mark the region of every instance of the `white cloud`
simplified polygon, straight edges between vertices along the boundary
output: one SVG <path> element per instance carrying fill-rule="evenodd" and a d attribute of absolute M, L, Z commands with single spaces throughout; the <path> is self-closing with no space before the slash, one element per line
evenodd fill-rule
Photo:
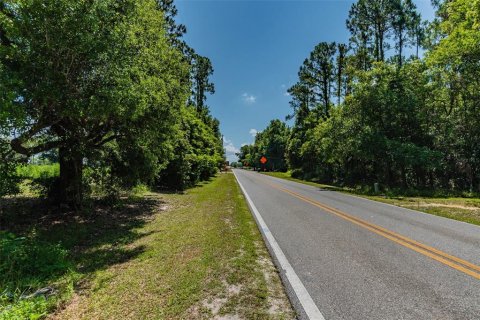
<path fill-rule="evenodd" d="M 235 155 L 235 153 L 239 153 L 240 151 L 241 150 L 234 146 L 232 140 L 229 140 L 224 137 L 223 140 L 223 145 L 225 149 L 226 153 L 227 151 L 227 156 L 230 155 Z"/>
<path fill-rule="evenodd" d="M 223 140 L 227 158 L 230 162 L 235 161 L 236 161 L 237 158 L 235 154 L 240 152 L 240 150 L 236 147 L 235 146 L 231 140 L 227 139 L 224 136 Z"/>
<path fill-rule="evenodd" d="M 253 136 L 251 137 L 255 137 L 258 132 L 256 129 L 250 129 L 249 134 Z"/>
<path fill-rule="evenodd" d="M 232 154 L 239 153 L 240 151 L 239 149 L 234 146 L 234 145 L 230 143 L 225 146 L 226 152 Z"/>
<path fill-rule="evenodd" d="M 243 93 L 242 96 L 242 100 L 247 104 L 253 104 L 255 103 L 257 98 L 251 94 L 245 93 Z"/>
<path fill-rule="evenodd" d="M 284 92 L 283 95 L 283 96 L 287 97 L 291 96 L 290 95 L 287 90 L 288 89 L 286 85 L 284 84 L 283 84 L 280 86 L 283 92 Z"/>

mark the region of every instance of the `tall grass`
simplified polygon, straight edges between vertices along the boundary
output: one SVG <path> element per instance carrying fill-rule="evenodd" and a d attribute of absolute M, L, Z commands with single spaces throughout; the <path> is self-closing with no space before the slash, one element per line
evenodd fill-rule
<path fill-rule="evenodd" d="M 36 165 L 30 164 L 17 167 L 17 174 L 20 178 L 33 180 L 41 178 L 50 178 L 59 176 L 60 172 L 60 167 L 58 163 L 54 163 L 56 164 Z"/>

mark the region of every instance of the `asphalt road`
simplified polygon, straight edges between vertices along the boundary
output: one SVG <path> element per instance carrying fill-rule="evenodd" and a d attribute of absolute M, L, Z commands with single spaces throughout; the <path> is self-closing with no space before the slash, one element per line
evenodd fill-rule
<path fill-rule="evenodd" d="M 276 178 L 245 170 L 234 170 L 235 174 L 300 280 L 325 319 L 480 319 L 480 227 L 469 224 L 364 199 Z M 290 285 L 285 284 L 301 317 L 306 317 Z"/>

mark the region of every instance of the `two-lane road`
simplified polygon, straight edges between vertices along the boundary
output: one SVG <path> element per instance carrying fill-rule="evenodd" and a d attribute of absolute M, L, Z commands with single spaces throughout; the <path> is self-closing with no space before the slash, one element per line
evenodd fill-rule
<path fill-rule="evenodd" d="M 245 170 L 233 170 L 238 181 L 265 225 L 261 229 L 275 241 L 284 256 L 280 260 L 286 260 L 293 271 L 281 271 L 292 298 L 302 317 L 307 317 L 298 298 L 305 301 L 305 295 L 294 288 L 304 288 L 310 300 L 326 319 L 480 319 L 480 227 L 339 193 L 276 178 Z M 292 272 L 302 285 L 289 283 Z M 310 312 L 313 318 L 321 318 Z M 277 261 L 282 270 L 283 265 Z"/>

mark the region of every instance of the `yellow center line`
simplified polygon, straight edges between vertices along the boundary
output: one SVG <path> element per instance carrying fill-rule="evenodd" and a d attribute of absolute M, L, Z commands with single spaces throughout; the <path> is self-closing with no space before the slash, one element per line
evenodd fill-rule
<path fill-rule="evenodd" d="M 278 190 L 282 191 L 302 200 L 322 209 L 339 217 L 371 231 L 394 242 L 431 258 L 448 266 L 480 280 L 480 267 L 474 264 L 429 246 L 421 243 L 369 222 L 336 209 L 297 193 L 274 184 L 263 182 Z"/>

